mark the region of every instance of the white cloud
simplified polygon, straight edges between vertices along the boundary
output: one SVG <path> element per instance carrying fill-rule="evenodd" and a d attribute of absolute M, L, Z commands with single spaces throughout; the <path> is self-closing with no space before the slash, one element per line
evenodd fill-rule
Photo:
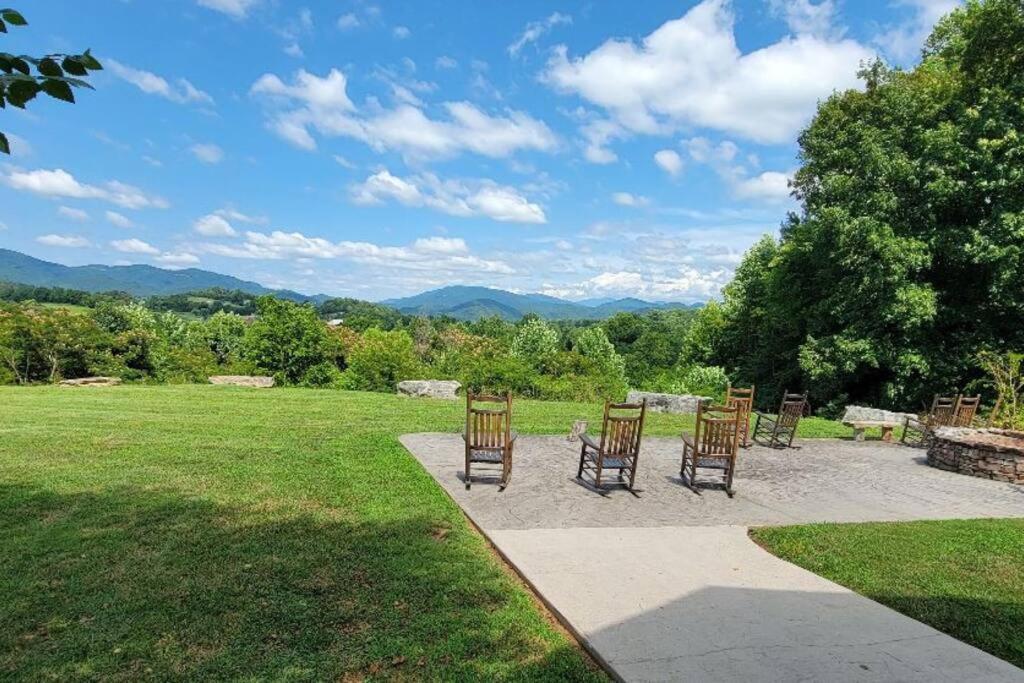
<path fill-rule="evenodd" d="M 395 26 L 392 31 L 392 35 L 397 39 L 402 40 L 407 39 L 412 34 L 409 28 L 405 26 Z"/>
<path fill-rule="evenodd" d="M 514 188 L 500 185 L 490 180 L 442 180 L 436 176 L 428 173 L 402 178 L 383 170 L 350 188 L 353 201 L 358 204 L 378 204 L 388 200 L 393 200 L 408 206 L 431 208 L 452 215 L 465 217 L 476 216 L 485 216 L 497 221 L 525 223 L 546 223 L 546 217 L 541 206 L 528 200 Z"/>
<path fill-rule="evenodd" d="M 610 39 L 587 55 L 570 59 L 564 45 L 557 48 L 542 78 L 559 91 L 573 93 L 606 110 L 613 120 L 631 133 L 664 134 L 682 127 L 704 127 L 731 133 L 763 143 L 790 142 L 814 112 L 818 101 L 834 90 L 858 86 L 856 75 L 860 62 L 872 57 L 872 51 L 855 41 L 830 39 L 809 35 L 789 36 L 745 55 L 738 49 L 734 34 L 734 18 L 727 0 L 705 0 L 680 18 L 667 22 L 637 43 L 627 39 Z"/>
<path fill-rule="evenodd" d="M 336 23 L 338 28 L 343 31 L 353 29 L 358 27 L 362 24 L 356 14 L 352 13 L 346 13 L 339 17 Z"/>
<path fill-rule="evenodd" d="M 937 21 L 960 5 L 960 0 L 898 0 L 895 4 L 905 7 L 911 13 L 908 19 L 896 25 L 890 26 L 875 38 L 874 42 L 881 47 L 887 56 L 898 62 L 908 64 L 918 57 L 925 41 Z"/>
<path fill-rule="evenodd" d="M 836 8 L 833 0 L 821 0 L 817 3 L 807 0 L 769 0 L 769 6 L 773 14 L 782 18 L 793 33 L 799 35 L 809 35 L 826 38 L 837 31 L 834 25 Z"/>
<path fill-rule="evenodd" d="M 789 199 L 791 191 L 788 184 L 792 175 L 773 171 L 768 171 L 753 177 L 743 179 L 737 182 L 734 189 L 736 196 L 747 199 L 757 199 L 772 202 L 782 202 Z"/>
<path fill-rule="evenodd" d="M 304 52 L 301 47 L 296 43 L 294 42 L 287 45 L 283 48 L 284 53 L 289 56 L 297 58 L 301 58 L 304 57 Z"/>
<path fill-rule="evenodd" d="M 208 144 L 197 144 L 192 145 L 190 148 L 191 153 L 201 162 L 207 164 L 216 164 L 221 162 L 224 158 L 224 152 L 218 145 L 210 143 Z"/>
<path fill-rule="evenodd" d="M 671 176 L 676 176 L 682 170 L 683 164 L 682 160 L 679 154 L 673 150 L 667 149 L 663 149 L 656 152 L 653 157 L 656 164 Z"/>
<path fill-rule="evenodd" d="M 165 252 L 155 257 L 155 260 L 166 265 L 177 266 L 184 266 L 197 264 L 201 261 L 198 256 L 192 253 L 184 251 L 176 252 Z"/>
<path fill-rule="evenodd" d="M 57 211 L 58 215 L 67 219 L 78 222 L 85 222 L 89 220 L 89 215 L 85 210 L 64 206 L 60 206 Z"/>
<path fill-rule="evenodd" d="M 161 253 L 158 249 L 146 242 L 136 238 L 110 241 L 110 245 L 119 252 L 129 253 L 146 254 L 152 255 Z"/>
<path fill-rule="evenodd" d="M 205 252 L 233 258 L 269 260 L 288 259 L 338 259 L 386 268 L 390 274 L 399 269 L 424 273 L 461 273 L 511 274 L 515 272 L 512 267 L 501 261 L 480 258 L 469 253 L 468 247 L 462 239 L 434 237 L 418 239 L 408 246 L 384 246 L 367 242 L 342 241 L 333 242 L 324 238 L 310 237 L 298 232 L 275 231 L 268 233 L 248 231 L 242 244 L 209 244 L 201 245 Z"/>
<path fill-rule="evenodd" d="M 135 227 L 134 223 L 132 220 L 120 213 L 109 210 L 105 212 L 105 219 L 113 225 L 117 227 L 127 229 Z"/>
<path fill-rule="evenodd" d="M 453 69 L 458 66 L 458 62 L 453 58 L 446 55 L 442 55 L 437 58 L 435 62 L 435 67 L 439 69 Z"/>
<path fill-rule="evenodd" d="M 392 109 L 376 106 L 365 114 L 358 113 L 346 92 L 347 80 L 342 72 L 334 68 L 322 78 L 301 69 L 289 85 L 273 74 L 264 74 L 253 85 L 250 92 L 286 106 L 272 114 L 267 125 L 283 139 L 302 149 L 313 150 L 317 146 L 310 130 L 326 136 L 340 136 L 360 140 L 377 151 L 394 150 L 415 158 L 433 158 L 450 157 L 465 151 L 492 157 L 505 157 L 521 149 L 552 150 L 557 144 L 556 137 L 545 124 L 520 111 L 508 110 L 502 115 L 490 115 L 469 102 L 446 102 L 441 105 L 447 115 L 446 119 L 431 119 L 417 104 L 401 103 Z"/>
<path fill-rule="evenodd" d="M 226 14 L 236 19 L 240 19 L 245 18 L 249 9 L 255 5 L 258 0 L 197 0 L 198 5 Z"/>
<path fill-rule="evenodd" d="M 629 207 L 640 207 L 647 206 L 650 202 L 649 198 L 640 195 L 636 195 L 626 192 L 616 192 L 612 194 L 612 201 L 619 205 Z"/>
<path fill-rule="evenodd" d="M 572 24 L 572 17 L 558 12 L 554 12 L 542 21 L 529 22 L 521 35 L 511 44 L 507 48 L 509 54 L 514 57 L 528 44 L 535 42 L 554 27 L 560 24 Z"/>
<path fill-rule="evenodd" d="M 65 197 L 83 199 L 101 199 L 129 209 L 154 208 L 169 208 L 169 203 L 161 197 L 147 194 L 140 189 L 116 180 L 107 181 L 102 187 L 81 183 L 69 173 L 62 169 L 25 171 L 14 169 L 3 180 L 12 188 L 51 197 Z"/>
<path fill-rule="evenodd" d="M 71 248 L 84 248 L 92 245 L 87 238 L 80 236 L 72 235 L 46 234 L 37 237 L 36 241 L 41 244 L 48 246 Z"/>
<path fill-rule="evenodd" d="M 251 224 L 265 224 L 269 222 L 267 218 L 263 216 L 258 216 L 247 214 L 230 207 L 225 207 L 214 211 L 214 214 L 233 221 Z"/>
<path fill-rule="evenodd" d="M 194 103 L 208 105 L 214 105 L 214 99 L 207 93 L 198 89 L 185 78 L 178 78 L 174 86 L 164 78 L 150 72 L 125 65 L 113 59 L 105 58 L 104 63 L 114 75 L 134 85 L 144 93 L 156 95 L 177 103 Z"/>
<path fill-rule="evenodd" d="M 237 235 L 235 228 L 222 216 L 212 213 L 201 217 L 194 222 L 193 227 L 194 231 L 205 236 L 220 237 L 232 237 Z"/>

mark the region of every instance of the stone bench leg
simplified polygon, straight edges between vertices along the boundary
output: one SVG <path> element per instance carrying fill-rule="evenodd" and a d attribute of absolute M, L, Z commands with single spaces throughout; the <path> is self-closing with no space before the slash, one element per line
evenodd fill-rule
<path fill-rule="evenodd" d="M 882 426 L 882 440 L 886 442 L 891 442 L 892 440 L 893 427 L 889 426 Z"/>
<path fill-rule="evenodd" d="M 854 433 L 854 437 L 853 437 L 855 441 L 864 441 L 864 437 L 865 429 L 864 427 L 853 427 Z"/>

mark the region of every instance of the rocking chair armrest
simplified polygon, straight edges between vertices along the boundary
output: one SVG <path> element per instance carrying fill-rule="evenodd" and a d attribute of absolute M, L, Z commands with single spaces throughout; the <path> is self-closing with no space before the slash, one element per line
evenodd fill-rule
<path fill-rule="evenodd" d="M 518 436 L 517 432 L 513 430 L 510 431 L 510 435 L 509 442 L 513 444 L 516 440 Z"/>
<path fill-rule="evenodd" d="M 682 434 L 682 439 L 685 444 L 692 448 L 695 448 L 695 439 L 694 435 L 684 432 Z"/>
<path fill-rule="evenodd" d="M 757 417 L 757 421 L 764 420 L 773 424 L 778 421 L 778 416 L 771 414 L 763 413 L 759 411 L 754 411 Z"/>
<path fill-rule="evenodd" d="M 599 444 L 595 442 L 593 438 L 589 435 L 583 432 L 580 436 L 581 441 L 588 447 L 596 451 L 600 450 Z"/>

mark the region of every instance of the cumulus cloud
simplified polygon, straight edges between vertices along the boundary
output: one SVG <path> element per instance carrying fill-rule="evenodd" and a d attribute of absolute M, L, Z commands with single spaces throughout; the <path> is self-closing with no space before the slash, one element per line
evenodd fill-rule
<path fill-rule="evenodd" d="M 363 182 L 353 185 L 350 190 L 353 201 L 358 204 L 379 204 L 390 200 L 409 206 L 431 208 L 451 215 L 464 217 L 485 216 L 497 221 L 525 223 L 546 223 L 546 217 L 541 206 L 528 200 L 514 188 L 500 185 L 490 180 L 443 180 L 432 174 L 426 173 L 405 178 L 395 176 L 385 169 L 370 176 Z"/>
<path fill-rule="evenodd" d="M 612 194 L 612 201 L 620 206 L 633 207 L 640 207 L 647 206 L 650 202 L 649 198 L 640 195 L 636 195 L 626 192 L 616 192 Z"/>
<path fill-rule="evenodd" d="M 410 29 L 405 26 L 395 26 L 392 31 L 392 34 L 396 39 L 403 40 L 410 37 L 411 33 Z"/>
<path fill-rule="evenodd" d="M 211 213 L 197 219 L 193 224 L 194 231 L 201 235 L 213 237 L 233 237 L 237 235 L 235 228 L 222 216 L 215 213 Z"/>
<path fill-rule="evenodd" d="M 444 119 L 430 118 L 419 104 L 404 101 L 390 109 L 378 105 L 359 113 L 346 93 L 347 83 L 345 74 L 334 68 L 324 78 L 300 69 L 289 84 L 274 74 L 264 74 L 251 86 L 250 93 L 278 105 L 267 120 L 268 127 L 282 138 L 301 149 L 312 150 L 318 147 L 312 131 L 324 136 L 347 137 L 361 141 L 378 151 L 395 150 L 412 157 L 427 158 L 451 157 L 463 152 L 471 152 L 490 157 L 505 157 L 519 150 L 528 149 L 550 151 L 557 145 L 556 137 L 545 124 L 520 111 L 510 110 L 494 116 L 467 102 L 445 102 L 442 107 L 447 115 Z"/>
<path fill-rule="evenodd" d="M 109 202 L 128 209 L 157 208 L 164 209 L 169 207 L 169 203 L 159 196 L 146 194 L 143 190 L 116 180 L 107 181 L 102 187 L 79 182 L 73 175 L 62 169 L 25 171 L 16 169 L 9 172 L 3 179 L 6 184 L 15 189 L 22 190 L 49 197 L 62 197 L 82 199 L 97 199 Z"/>
<path fill-rule="evenodd" d="M 60 206 L 57 211 L 58 215 L 66 219 L 78 222 L 84 222 L 89 220 L 89 215 L 85 210 L 64 206 Z"/>
<path fill-rule="evenodd" d="M 299 232 L 273 231 L 269 233 L 247 231 L 241 244 L 205 244 L 201 247 L 206 252 L 233 258 L 269 260 L 286 259 L 338 259 L 387 268 L 390 273 L 397 269 L 431 273 L 464 272 L 495 274 L 513 274 L 515 269 L 502 261 L 483 259 L 471 254 L 463 239 L 436 237 L 419 239 L 406 246 L 383 246 L 369 242 L 341 241 L 335 242 L 324 238 L 307 236 Z"/>
<path fill-rule="evenodd" d="M 86 237 L 74 235 L 46 234 L 37 237 L 35 242 L 48 246 L 70 248 L 83 248 L 91 246 L 90 242 Z"/>
<path fill-rule="evenodd" d="M 205 164 L 216 164 L 221 162 L 224 158 L 224 152 L 218 145 L 210 143 L 211 144 L 193 144 L 189 149 L 196 159 Z"/>
<path fill-rule="evenodd" d="M 361 22 L 357 15 L 353 13 L 347 13 L 340 16 L 339 17 L 336 23 L 338 28 L 342 30 L 350 30 L 360 26 Z"/>
<path fill-rule="evenodd" d="M 116 76 L 133 85 L 146 94 L 156 95 L 177 103 L 193 103 L 207 105 L 214 105 L 214 100 L 209 94 L 196 88 L 191 82 L 184 78 L 178 78 L 173 84 L 164 78 L 148 71 L 137 69 L 119 62 L 113 59 L 108 58 L 103 61 L 106 67 Z"/>
<path fill-rule="evenodd" d="M 781 202 L 789 198 L 791 192 L 789 185 L 791 174 L 772 171 L 768 171 L 750 178 L 746 178 L 738 181 L 734 189 L 736 196 L 747 199 L 757 199 L 772 202 Z"/>
<path fill-rule="evenodd" d="M 656 152 L 653 157 L 656 164 L 671 176 L 677 176 L 683 167 L 683 162 L 680 156 L 676 151 L 668 149 L 663 149 Z"/>
<path fill-rule="evenodd" d="M 909 63 L 919 56 L 924 43 L 935 24 L 944 16 L 960 5 L 960 0 L 897 0 L 896 4 L 905 8 L 909 13 L 909 17 L 902 22 L 888 27 L 875 38 L 874 42 L 884 51 L 887 56 L 900 63 Z"/>
<path fill-rule="evenodd" d="M 258 0 L 197 0 L 197 5 L 221 12 L 233 18 L 238 19 L 245 18 L 250 8 L 256 4 Z"/>
<path fill-rule="evenodd" d="M 145 241 L 135 238 L 120 240 L 114 240 L 110 242 L 111 247 L 120 252 L 151 255 L 159 254 L 160 250 Z"/>
<path fill-rule="evenodd" d="M 693 161 L 709 166 L 730 188 L 734 196 L 741 199 L 775 203 L 786 202 L 790 197 L 789 182 L 794 172 L 765 171 L 760 173 L 753 172 L 746 163 L 738 162 L 739 147 L 730 140 L 721 141 L 716 145 L 705 137 L 694 137 L 682 142 Z"/>
<path fill-rule="evenodd" d="M 678 19 L 668 21 L 638 43 L 628 39 L 611 39 L 584 56 L 570 58 L 566 46 L 558 46 L 543 75 L 543 80 L 559 91 L 576 94 L 602 109 L 626 131 L 643 134 L 664 134 L 682 127 L 702 127 L 723 131 L 762 143 L 788 143 L 813 114 L 818 101 L 834 90 L 856 86 L 859 63 L 872 57 L 872 50 L 852 40 L 829 38 L 804 33 L 787 37 L 744 55 L 737 45 L 734 33 L 734 16 L 727 0 L 705 0 Z"/>
<path fill-rule="evenodd" d="M 441 55 L 435 61 L 435 67 L 439 69 L 453 69 L 458 66 L 458 62 L 453 58 L 446 55 Z"/>
<path fill-rule="evenodd" d="M 769 6 L 773 14 L 783 19 L 794 34 L 827 37 L 839 31 L 835 26 L 836 7 L 833 0 L 821 0 L 815 3 L 810 0 L 770 0 Z"/>
<path fill-rule="evenodd" d="M 154 260 L 163 264 L 171 266 L 185 266 L 197 264 L 201 261 L 198 256 L 190 252 L 184 251 L 179 251 L 175 252 L 164 252 L 154 258 Z"/>
<path fill-rule="evenodd" d="M 509 54 L 514 57 L 528 44 L 535 42 L 554 27 L 560 24 L 572 24 L 572 17 L 558 12 L 554 12 L 545 19 L 540 21 L 530 22 L 516 40 L 511 44 L 507 48 Z"/>
<path fill-rule="evenodd" d="M 130 219 L 122 214 L 117 212 L 109 210 L 105 212 L 105 217 L 109 223 L 117 227 L 127 229 L 135 227 L 134 222 Z"/>

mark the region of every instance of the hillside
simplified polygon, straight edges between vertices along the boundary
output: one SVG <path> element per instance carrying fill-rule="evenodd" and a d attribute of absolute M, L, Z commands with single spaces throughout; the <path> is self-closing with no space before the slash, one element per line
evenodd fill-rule
<path fill-rule="evenodd" d="M 147 265 L 108 266 L 102 265 L 68 266 L 42 260 L 9 249 L 0 249 L 0 281 L 50 287 L 59 287 L 90 292 L 122 291 L 137 296 L 168 295 L 215 288 L 240 291 L 252 294 L 272 294 L 296 301 L 321 300 L 321 296 L 311 297 L 287 290 L 272 290 L 257 283 L 209 271 L 193 268 L 170 270 Z"/>
<path fill-rule="evenodd" d="M 685 303 L 655 303 L 633 298 L 613 299 L 596 299 L 587 301 L 573 302 L 541 294 L 520 294 L 485 287 L 449 286 L 408 297 L 386 300 L 381 303 L 395 308 L 404 313 L 419 315 L 447 315 L 459 319 L 470 320 L 493 315 L 514 321 L 527 314 L 535 314 L 546 319 L 603 319 L 620 312 L 640 312 L 658 309 L 689 308 Z"/>

